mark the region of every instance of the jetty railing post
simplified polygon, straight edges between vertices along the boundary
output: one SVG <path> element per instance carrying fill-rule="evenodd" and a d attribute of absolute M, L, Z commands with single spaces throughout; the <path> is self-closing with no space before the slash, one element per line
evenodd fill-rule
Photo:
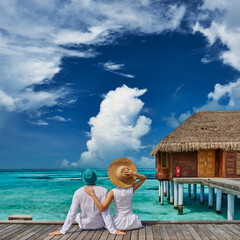
<path fill-rule="evenodd" d="M 161 202 L 161 181 L 159 181 L 159 202 Z"/>
<path fill-rule="evenodd" d="M 193 184 L 193 200 L 196 200 L 197 186 L 197 184 Z"/>
<path fill-rule="evenodd" d="M 173 196 L 174 184 L 172 180 L 170 183 L 170 204 L 173 204 L 173 198 L 174 194 Z"/>
<path fill-rule="evenodd" d="M 166 181 L 164 181 L 164 196 L 166 196 Z"/>
<path fill-rule="evenodd" d="M 170 181 L 168 181 L 166 182 L 167 192 L 167 200 L 170 200 L 170 192 L 169 194 L 170 191 L 169 187 L 170 189 L 169 183 L 170 185 Z"/>
<path fill-rule="evenodd" d="M 161 205 L 163 205 L 164 195 L 164 181 L 161 181 Z"/>
<path fill-rule="evenodd" d="M 179 189 L 178 190 L 179 195 L 178 193 L 178 214 L 183 214 L 183 184 L 178 184 L 179 188 L 178 186 Z"/>
<path fill-rule="evenodd" d="M 174 183 L 174 208 L 175 210 L 178 209 L 178 185 L 175 181 Z"/>
<path fill-rule="evenodd" d="M 188 184 L 188 196 L 191 197 L 191 184 Z"/>
<path fill-rule="evenodd" d="M 235 195 L 229 194 L 228 195 L 228 220 L 234 220 L 234 201 Z"/>
<path fill-rule="evenodd" d="M 200 203 L 203 204 L 204 204 L 204 185 L 201 184 L 200 195 Z"/>
<path fill-rule="evenodd" d="M 209 187 L 209 191 L 208 202 L 208 206 L 209 208 L 213 208 L 213 188 Z"/>
<path fill-rule="evenodd" d="M 216 213 L 219 214 L 221 213 L 222 197 L 222 191 L 221 190 L 217 190 L 216 205 Z"/>

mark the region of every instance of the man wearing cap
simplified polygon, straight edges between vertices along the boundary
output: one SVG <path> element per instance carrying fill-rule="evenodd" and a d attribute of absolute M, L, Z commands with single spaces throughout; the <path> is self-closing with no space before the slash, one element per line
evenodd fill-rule
<path fill-rule="evenodd" d="M 104 227 L 107 228 L 110 233 L 120 235 L 122 235 L 126 233 L 116 230 L 113 224 L 111 214 L 109 208 L 104 211 L 105 212 L 100 212 L 96 205 L 95 205 L 93 200 L 84 190 L 84 186 L 75 192 L 73 198 L 71 206 L 66 219 L 62 228 L 60 231 L 49 233 L 49 235 L 54 235 L 65 234 L 69 229 L 74 221 L 75 220 L 78 224 L 81 229 L 99 229 Z M 94 188 L 94 191 L 99 200 L 102 202 L 104 201 L 107 195 L 108 191 L 104 188 L 95 184 L 97 177 L 95 170 L 88 168 L 82 173 L 82 179 L 86 186 L 90 185 L 90 186 Z M 80 209 L 80 213 L 78 213 L 79 207 Z"/>

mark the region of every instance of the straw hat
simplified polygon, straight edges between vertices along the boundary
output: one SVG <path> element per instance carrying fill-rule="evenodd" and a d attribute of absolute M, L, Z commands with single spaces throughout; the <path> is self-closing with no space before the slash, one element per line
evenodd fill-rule
<path fill-rule="evenodd" d="M 82 173 L 82 179 L 85 184 L 88 185 L 95 183 L 97 179 L 97 174 L 95 170 L 90 168 L 86 168 Z"/>
<path fill-rule="evenodd" d="M 128 177 L 123 174 L 123 170 L 127 168 L 135 172 L 137 172 L 137 169 L 134 163 L 130 160 L 126 158 L 118 158 L 111 163 L 108 169 L 108 176 L 110 181 L 116 186 L 120 188 L 128 188 L 132 186 L 136 180 L 136 176 L 135 178 L 134 176 Z"/>

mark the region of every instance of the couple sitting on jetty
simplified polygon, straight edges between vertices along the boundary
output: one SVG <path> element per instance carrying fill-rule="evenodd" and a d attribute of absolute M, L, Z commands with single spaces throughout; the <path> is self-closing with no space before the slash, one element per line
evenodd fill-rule
<path fill-rule="evenodd" d="M 130 160 L 125 158 L 119 158 L 111 163 L 108 169 L 108 176 L 110 181 L 117 187 L 109 191 L 109 192 L 104 188 L 95 184 L 97 177 L 96 172 L 92 169 L 87 168 L 82 174 L 82 180 L 86 185 L 75 192 L 69 212 L 62 228 L 60 231 L 49 233 L 49 235 L 54 235 L 65 234 L 69 229 L 74 221 L 76 221 L 81 229 L 99 229 L 105 227 L 111 234 L 121 235 L 126 234 L 121 231 L 141 228 L 142 224 L 138 216 L 133 213 L 131 203 L 132 197 L 134 193 L 143 183 L 146 179 L 146 176 L 137 173 L 136 165 Z M 115 214 L 112 219 L 109 207 L 113 199 L 115 207 Z M 139 181 L 135 182 L 138 177 Z M 80 213 L 78 213 L 79 207 L 80 209 Z"/>

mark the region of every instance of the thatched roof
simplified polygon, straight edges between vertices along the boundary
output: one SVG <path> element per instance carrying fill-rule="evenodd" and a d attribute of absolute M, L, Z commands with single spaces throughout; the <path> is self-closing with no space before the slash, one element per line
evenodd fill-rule
<path fill-rule="evenodd" d="M 156 147 L 151 151 L 151 157 L 159 151 L 164 152 L 181 152 L 196 151 L 202 149 L 211 149 L 234 150 L 240 150 L 240 111 L 200 111 L 196 112 L 184 122 L 180 125 L 168 135 L 160 141 Z"/>

